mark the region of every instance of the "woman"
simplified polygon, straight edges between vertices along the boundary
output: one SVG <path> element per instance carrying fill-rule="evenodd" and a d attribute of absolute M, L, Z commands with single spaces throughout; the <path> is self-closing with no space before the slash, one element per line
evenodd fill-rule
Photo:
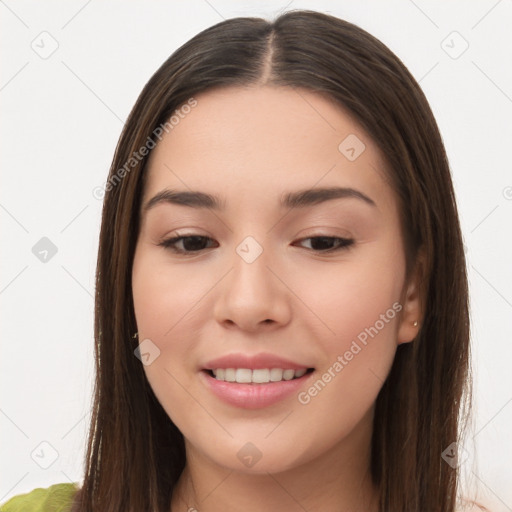
<path fill-rule="evenodd" d="M 151 78 L 134 106 L 117 147 L 106 188 L 97 270 L 96 333 L 97 381 L 83 486 L 56 486 L 29 501 L 53 500 L 53 494 L 75 511 L 349 510 L 353 511 L 450 512 L 457 510 L 457 440 L 468 410 L 469 383 L 468 370 L 469 331 L 467 282 L 463 246 L 448 163 L 437 126 L 422 90 L 398 58 L 378 40 L 350 23 L 314 11 L 291 11 L 270 22 L 254 18 L 233 18 L 207 29 L 178 49 Z M 15 510 L 16 497 L 4 510 Z"/>

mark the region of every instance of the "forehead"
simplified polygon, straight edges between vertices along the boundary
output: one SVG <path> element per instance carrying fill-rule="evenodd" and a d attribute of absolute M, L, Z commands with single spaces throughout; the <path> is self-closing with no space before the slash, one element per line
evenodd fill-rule
<path fill-rule="evenodd" d="M 246 204 L 257 198 L 276 196 L 293 188 L 312 188 L 316 186 L 344 186 L 360 189 L 382 203 L 393 202 L 392 193 L 387 184 L 384 161 L 375 143 L 344 109 L 328 98 L 307 90 L 288 87 L 255 86 L 246 88 L 234 87 L 210 90 L 196 96 L 197 105 L 183 114 L 152 151 L 147 169 L 147 177 L 144 200 L 165 188 L 202 190 Z"/>

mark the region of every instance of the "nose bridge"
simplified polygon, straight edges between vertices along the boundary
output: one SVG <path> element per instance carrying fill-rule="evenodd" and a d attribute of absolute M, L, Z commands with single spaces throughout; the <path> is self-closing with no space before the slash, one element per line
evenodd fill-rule
<path fill-rule="evenodd" d="M 251 235 L 247 235 L 236 247 L 233 259 L 233 270 L 231 278 L 230 289 L 244 296 L 262 299 L 269 299 L 278 293 L 276 289 L 277 282 L 272 281 L 273 276 L 268 267 L 272 258 L 272 249 L 266 241 L 259 238 L 261 242 Z"/>
<path fill-rule="evenodd" d="M 220 295 L 216 304 L 216 316 L 218 321 L 234 323 L 244 328 L 253 329 L 260 323 L 270 320 L 279 323 L 286 322 L 290 313 L 288 301 L 284 287 L 269 268 L 273 267 L 272 261 L 276 263 L 271 247 L 268 247 L 264 240 L 258 241 L 255 236 L 248 235 L 236 246 L 232 261 L 232 270 L 220 291 Z"/>

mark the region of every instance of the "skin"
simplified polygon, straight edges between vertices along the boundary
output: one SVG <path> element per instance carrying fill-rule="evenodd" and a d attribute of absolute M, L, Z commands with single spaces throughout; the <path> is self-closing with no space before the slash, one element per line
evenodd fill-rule
<path fill-rule="evenodd" d="M 390 369 L 398 344 L 410 342 L 418 333 L 421 313 L 415 272 L 406 282 L 404 249 L 396 197 L 387 180 L 385 163 L 375 143 L 343 109 L 317 93 L 282 87 L 256 86 L 208 91 L 196 96 L 198 104 L 162 140 L 151 153 L 143 204 L 163 189 L 196 190 L 220 196 L 227 206 L 224 212 L 160 203 L 143 214 L 133 267 L 132 285 L 139 340 L 149 339 L 160 349 L 160 356 L 143 368 L 158 400 L 186 438 L 187 464 L 172 500 L 172 512 L 194 507 L 201 512 L 228 511 L 377 511 L 377 494 L 370 481 L 369 458 L 375 400 Z M 205 387 L 198 373 L 207 360 L 233 352 L 252 354 L 269 352 L 316 369 L 305 390 L 342 356 L 361 332 L 374 323 L 397 302 L 403 307 L 321 391 L 306 404 L 299 403 L 296 394 L 264 409 L 246 410 L 224 403 Z M 295 210 L 279 208 L 278 201 L 284 192 L 332 186 L 351 187 L 373 199 L 375 207 L 355 197 L 331 200 Z M 190 233 L 213 239 L 203 250 L 186 257 L 158 245 L 163 239 Z M 354 245 L 329 253 L 314 250 L 312 236 L 353 238 Z M 337 148 L 349 134 L 354 134 L 367 146 L 357 159 L 349 161 Z M 248 264 L 235 250 L 247 236 L 252 236 L 264 250 L 254 262 Z M 247 442 L 254 444 L 263 456 L 249 469 L 236 455 Z"/>

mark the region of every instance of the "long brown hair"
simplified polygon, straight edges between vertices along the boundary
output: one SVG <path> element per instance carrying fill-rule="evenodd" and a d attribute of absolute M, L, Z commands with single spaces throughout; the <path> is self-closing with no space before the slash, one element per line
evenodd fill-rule
<path fill-rule="evenodd" d="M 139 211 L 143 188 L 147 156 L 130 161 L 161 124 L 169 120 L 175 110 L 204 90 L 219 87 L 265 84 L 302 88 L 323 94 L 348 110 L 378 145 L 389 167 L 389 179 L 400 204 L 408 273 L 421 250 L 424 256 L 422 288 L 425 314 L 417 339 L 398 347 L 394 363 L 376 402 L 371 463 L 372 478 L 380 490 L 380 512 L 454 512 L 459 472 L 440 457 L 449 444 L 457 440 L 470 397 L 468 295 L 465 257 L 449 166 L 437 125 L 424 94 L 404 65 L 385 45 L 359 27 L 329 15 L 310 11 L 289 11 L 272 22 L 256 18 L 232 18 L 206 29 L 175 51 L 146 84 L 127 121 L 115 152 L 104 201 L 96 276 L 95 328 L 96 379 L 83 485 L 73 505 L 79 512 L 114 512 L 169 511 L 172 492 L 186 463 L 183 436 L 162 408 L 149 385 L 141 363 L 134 355 L 136 326 L 131 286 L 131 271 L 139 227 Z"/>

